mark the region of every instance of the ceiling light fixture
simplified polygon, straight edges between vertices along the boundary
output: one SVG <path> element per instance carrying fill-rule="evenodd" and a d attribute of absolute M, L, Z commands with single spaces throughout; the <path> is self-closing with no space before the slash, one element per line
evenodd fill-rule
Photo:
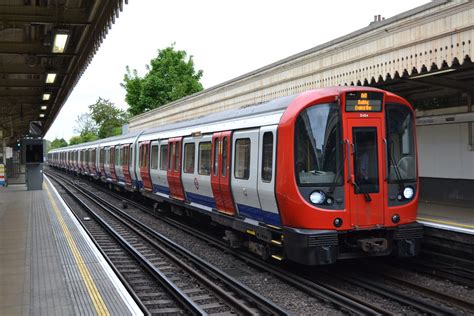
<path fill-rule="evenodd" d="M 46 104 L 45 106 L 44 104 L 42 107 L 41 105 L 41 110 L 46 110 L 47 108 Z"/>
<path fill-rule="evenodd" d="M 425 74 L 416 75 L 412 77 L 409 77 L 409 79 L 414 79 L 426 77 L 440 74 L 445 73 L 456 71 L 458 69 L 449 68 L 451 69 L 446 69 L 434 72 L 425 73 Z"/>
<path fill-rule="evenodd" d="M 46 93 L 44 95 L 43 93 L 43 98 L 41 98 L 45 101 L 49 100 L 51 95 L 52 94 Z"/>
<path fill-rule="evenodd" d="M 46 82 L 47 84 L 51 84 L 54 83 L 55 79 L 57 74 L 55 73 L 48 73 L 46 78 Z"/>
<path fill-rule="evenodd" d="M 69 36 L 69 34 L 68 34 L 63 31 L 58 31 L 54 36 L 54 38 L 52 50 L 53 53 L 64 53 L 67 43 Z"/>
<path fill-rule="evenodd" d="M 46 115 L 42 113 L 40 114 L 39 115 L 40 118 L 44 118 L 45 116 Z"/>

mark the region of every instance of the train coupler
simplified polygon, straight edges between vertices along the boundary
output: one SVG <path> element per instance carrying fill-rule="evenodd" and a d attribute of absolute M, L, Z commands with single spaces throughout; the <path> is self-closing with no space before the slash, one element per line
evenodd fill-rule
<path fill-rule="evenodd" d="M 358 245 L 364 252 L 371 253 L 385 252 L 388 248 L 388 240 L 384 238 L 371 238 L 367 239 L 362 239 L 358 240 Z"/>

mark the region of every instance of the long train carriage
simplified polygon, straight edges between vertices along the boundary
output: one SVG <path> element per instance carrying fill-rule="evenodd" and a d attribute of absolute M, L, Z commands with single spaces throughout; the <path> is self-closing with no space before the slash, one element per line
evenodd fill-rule
<path fill-rule="evenodd" d="M 160 202 L 169 204 L 172 211 L 193 216 L 200 214 L 225 227 L 227 240 L 235 247 L 244 247 L 264 257 L 282 258 L 309 265 L 332 263 L 339 259 L 380 255 L 413 256 L 419 252 L 422 228 L 416 221 L 418 191 L 416 144 L 413 110 L 407 101 L 391 93 L 376 89 L 363 87 L 338 87 L 315 90 L 261 104 L 209 115 L 205 117 L 135 133 L 52 151 L 49 154 L 49 163 L 141 194 Z"/>

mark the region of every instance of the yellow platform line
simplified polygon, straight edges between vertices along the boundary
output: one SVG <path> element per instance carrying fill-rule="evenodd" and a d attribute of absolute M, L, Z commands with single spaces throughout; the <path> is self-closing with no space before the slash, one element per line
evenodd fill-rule
<path fill-rule="evenodd" d="M 474 225 L 470 225 L 464 224 L 448 221 L 438 220 L 429 218 L 417 217 L 417 220 L 442 224 L 458 227 L 472 229 L 474 229 Z"/>
<path fill-rule="evenodd" d="M 98 315 L 105 316 L 110 315 L 106 305 L 103 300 L 96 286 L 86 265 L 68 228 L 65 222 L 49 189 L 48 185 L 45 185 L 47 193 L 53 209 L 58 219 L 67 240 L 70 249 L 79 268 L 82 278 L 84 281 L 90 297 L 94 305 L 96 311 Z"/>

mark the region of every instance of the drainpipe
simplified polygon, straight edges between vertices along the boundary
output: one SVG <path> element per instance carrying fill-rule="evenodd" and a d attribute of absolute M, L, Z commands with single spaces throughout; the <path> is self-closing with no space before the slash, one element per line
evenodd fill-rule
<path fill-rule="evenodd" d="M 472 121 L 467 123 L 468 125 L 468 150 L 470 151 L 474 151 L 474 132 L 473 123 Z M 466 93 L 467 102 L 468 112 L 472 112 L 473 111 L 472 100 L 472 94 L 470 93 Z"/>

